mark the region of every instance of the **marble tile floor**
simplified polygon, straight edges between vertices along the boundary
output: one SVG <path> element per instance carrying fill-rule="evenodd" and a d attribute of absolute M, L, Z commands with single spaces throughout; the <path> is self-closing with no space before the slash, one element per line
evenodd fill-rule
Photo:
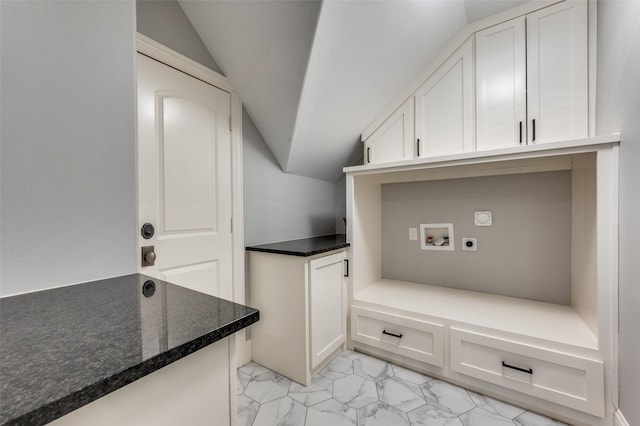
<path fill-rule="evenodd" d="M 238 369 L 238 426 L 503 426 L 557 426 L 566 424 L 412 371 L 361 353 L 346 351 L 340 354 L 316 376 L 307 388 L 253 362 Z"/>

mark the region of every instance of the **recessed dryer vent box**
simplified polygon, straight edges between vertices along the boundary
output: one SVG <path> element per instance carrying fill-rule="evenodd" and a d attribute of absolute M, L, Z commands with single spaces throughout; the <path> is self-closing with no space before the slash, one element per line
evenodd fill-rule
<path fill-rule="evenodd" d="M 420 224 L 421 246 L 422 250 L 439 250 L 454 251 L 454 246 L 453 223 L 435 223 L 433 224 Z"/>

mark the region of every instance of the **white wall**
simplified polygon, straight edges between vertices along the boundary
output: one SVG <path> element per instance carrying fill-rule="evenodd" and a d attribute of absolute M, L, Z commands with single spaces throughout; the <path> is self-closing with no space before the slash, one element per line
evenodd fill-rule
<path fill-rule="evenodd" d="M 335 188 L 334 183 L 284 173 L 253 123 L 245 111 L 243 115 L 244 163 L 244 199 L 245 243 L 251 245 L 331 234 L 335 233 L 336 225 Z"/>
<path fill-rule="evenodd" d="M 222 73 L 219 67 L 209 53 L 179 4 L 174 0 L 137 0 L 136 5 L 136 11 L 137 31 L 153 39 L 203 65 L 217 72 Z"/>
<path fill-rule="evenodd" d="M 0 4 L 2 52 L 0 87 L 1 93 L 1 235 L 0 294 L 4 296 L 136 272 L 135 135 L 134 4 L 130 2 L 12 1 L 2 0 Z"/>
<path fill-rule="evenodd" d="M 640 174 L 639 170 L 640 154 L 640 0 L 598 0 L 597 103 L 597 119 L 596 126 L 598 134 L 621 132 L 620 157 L 620 186 L 619 297 L 619 353 L 620 407 L 630 425 L 640 425 L 640 404 L 640 340 L 638 332 L 640 321 L 640 263 L 638 257 L 637 241 L 640 236 Z"/>
<path fill-rule="evenodd" d="M 343 218 L 346 218 L 346 175 L 343 174 L 340 179 L 336 182 L 335 187 L 336 219 L 336 233 L 342 234 L 346 234 L 346 225 Z"/>

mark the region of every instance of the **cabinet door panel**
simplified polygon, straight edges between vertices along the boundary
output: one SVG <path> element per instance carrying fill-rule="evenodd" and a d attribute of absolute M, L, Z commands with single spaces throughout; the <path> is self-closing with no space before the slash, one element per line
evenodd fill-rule
<path fill-rule="evenodd" d="M 587 1 L 567 1 L 527 15 L 527 56 L 528 104 L 529 126 L 535 118 L 535 141 L 533 129 L 529 131 L 528 139 L 529 143 L 540 143 L 588 137 L 588 66 Z"/>
<path fill-rule="evenodd" d="M 346 301 L 346 296 L 344 284 L 344 266 L 345 252 L 339 253 L 310 261 L 310 290 L 309 294 L 310 318 L 311 364 L 312 369 L 319 365 L 324 359 L 346 341 L 346 317 L 345 313 Z"/>
<path fill-rule="evenodd" d="M 474 147 L 474 128 L 473 51 L 473 38 L 471 38 L 446 61 L 416 92 L 416 137 L 418 141 L 418 157 L 429 157 L 473 151 Z"/>
<path fill-rule="evenodd" d="M 513 341 L 451 327 L 450 338 L 451 370 L 495 384 L 598 416 L 603 417 L 604 413 L 603 370 L 603 362 Z"/>
<path fill-rule="evenodd" d="M 399 161 L 412 158 L 414 107 L 412 98 L 408 100 L 377 129 L 365 142 L 365 150 L 364 154 L 365 164 L 388 163 L 388 162 Z"/>
<path fill-rule="evenodd" d="M 477 114 L 477 150 L 484 150 L 515 146 L 526 142 L 526 67 L 525 38 L 525 18 L 521 17 L 476 33 L 476 92 Z"/>

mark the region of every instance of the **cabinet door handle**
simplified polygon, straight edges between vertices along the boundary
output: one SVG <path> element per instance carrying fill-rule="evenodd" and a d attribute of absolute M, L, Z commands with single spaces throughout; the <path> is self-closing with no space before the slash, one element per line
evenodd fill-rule
<path fill-rule="evenodd" d="M 388 332 L 385 330 L 383 330 L 382 333 L 386 335 L 392 336 L 398 338 L 402 338 L 403 335 L 401 334 L 397 334 L 389 332 Z"/>
<path fill-rule="evenodd" d="M 535 142 L 536 138 L 536 130 L 535 119 L 532 119 L 532 142 Z"/>
<path fill-rule="evenodd" d="M 367 147 L 367 163 L 370 163 L 370 154 L 371 148 L 369 147 Z"/>
<path fill-rule="evenodd" d="M 521 120 L 519 123 L 519 142 L 521 145 L 523 141 L 522 136 L 523 138 L 523 123 Z"/>
<path fill-rule="evenodd" d="M 508 368 L 522 372 L 529 374 L 533 374 L 533 370 L 531 368 L 527 369 L 522 368 L 510 365 L 502 361 L 502 366 Z"/>
<path fill-rule="evenodd" d="M 349 277 L 349 261 L 348 259 L 344 259 L 345 266 L 345 270 L 344 277 Z"/>
<path fill-rule="evenodd" d="M 418 137 L 417 142 L 417 156 L 419 159 L 420 155 L 420 140 Z"/>

